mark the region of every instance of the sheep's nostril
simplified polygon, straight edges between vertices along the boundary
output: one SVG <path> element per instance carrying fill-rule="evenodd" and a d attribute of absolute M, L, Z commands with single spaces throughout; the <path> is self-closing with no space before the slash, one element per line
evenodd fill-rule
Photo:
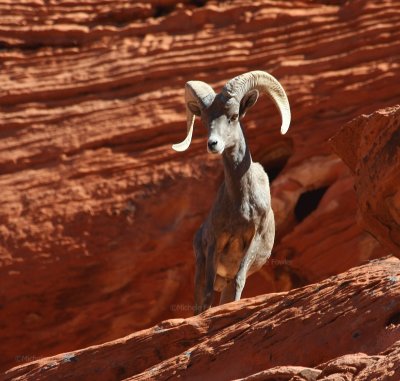
<path fill-rule="evenodd" d="M 218 143 L 218 141 L 214 140 L 208 140 L 208 145 L 209 149 L 214 149 Z"/>

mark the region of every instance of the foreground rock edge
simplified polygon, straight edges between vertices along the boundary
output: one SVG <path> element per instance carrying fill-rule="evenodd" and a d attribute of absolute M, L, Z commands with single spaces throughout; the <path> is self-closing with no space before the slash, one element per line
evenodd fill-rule
<path fill-rule="evenodd" d="M 305 372 L 316 380 L 335 371 L 354 369 L 354 377 L 369 366 L 376 372 L 388 370 L 381 363 L 392 366 L 394 373 L 400 366 L 400 360 L 394 361 L 399 350 L 400 330 L 400 261 L 393 257 L 386 257 L 349 270 L 318 283 L 283 293 L 263 295 L 213 308 L 196 317 L 167 320 L 153 327 L 111 342 L 39 360 L 10 369 L 5 375 L 5 380 L 41 380 L 70 379 L 91 380 L 95 374 L 97 380 L 126 379 L 132 380 L 161 379 L 179 376 L 183 379 L 211 379 L 226 380 L 238 378 L 260 379 L 276 368 L 277 374 L 284 374 L 282 366 L 302 373 L 301 367 L 320 370 Z M 288 372 L 282 379 L 290 379 L 295 376 Z M 239 361 L 244 354 L 247 361 Z M 263 376 L 256 374 L 265 371 Z"/>

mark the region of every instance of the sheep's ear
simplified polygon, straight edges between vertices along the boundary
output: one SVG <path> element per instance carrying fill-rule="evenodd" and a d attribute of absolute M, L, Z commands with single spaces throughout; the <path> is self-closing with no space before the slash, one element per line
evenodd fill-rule
<path fill-rule="evenodd" d="M 240 118 L 244 117 L 248 109 L 252 107 L 256 102 L 259 96 L 259 94 L 258 90 L 254 89 L 246 93 L 243 97 L 240 103 L 240 108 L 239 112 Z"/>
<path fill-rule="evenodd" d="M 189 102 L 188 101 L 187 106 L 192 113 L 197 116 L 201 116 L 201 111 L 197 103 L 198 102 Z"/>

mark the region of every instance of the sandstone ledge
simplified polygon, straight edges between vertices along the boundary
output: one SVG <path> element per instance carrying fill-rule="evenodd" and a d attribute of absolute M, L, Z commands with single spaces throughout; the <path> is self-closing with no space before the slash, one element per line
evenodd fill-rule
<path fill-rule="evenodd" d="M 167 320 L 153 327 L 111 342 L 43 359 L 11 369 L 6 374 L 5 380 L 94 380 L 139 380 L 180 378 L 186 380 L 229 380 L 239 378 L 250 380 L 337 380 L 347 376 L 346 380 L 383 379 L 383 375 L 392 375 L 396 380 L 400 378 L 400 261 L 395 256 L 372 261 L 321 282 L 287 292 L 259 296 L 211 309 L 196 317 Z"/>

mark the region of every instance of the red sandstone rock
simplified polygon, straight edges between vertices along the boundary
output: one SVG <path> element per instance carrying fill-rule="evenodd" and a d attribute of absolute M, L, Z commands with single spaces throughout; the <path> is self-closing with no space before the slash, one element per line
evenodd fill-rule
<path fill-rule="evenodd" d="M 236 380 L 237 381 L 278 381 L 315 381 L 322 370 L 312 368 L 308 368 L 296 366 L 279 366 L 281 367 L 276 367 Z"/>
<path fill-rule="evenodd" d="M 247 70 L 264 69 L 276 76 L 287 90 L 293 113 L 292 127 L 287 137 L 280 137 L 277 110 L 263 97 L 244 121 L 254 160 L 262 162 L 269 171 L 286 166 L 272 184 L 273 203 L 277 218 L 278 237 L 272 261 L 248 280 L 244 296 L 283 290 L 315 282 L 388 252 L 355 224 L 356 202 L 351 175 L 326 143 L 342 124 L 358 115 L 397 103 L 400 68 L 396 53 L 400 47 L 398 25 L 400 9 L 397 1 L 315 2 L 255 1 L 211 2 L 199 9 L 187 3 L 173 9 L 170 1 L 133 2 L 129 1 L 44 2 L 40 0 L 22 4 L 4 1 L 0 5 L 0 203 L 0 370 L 28 360 L 106 342 L 153 325 L 166 318 L 191 316 L 193 273 L 192 237 L 211 205 L 222 174 L 219 159 L 206 155 L 204 130 L 197 126 L 191 148 L 184 155 L 173 152 L 169 147 L 184 136 L 185 122 L 183 99 L 184 82 L 191 79 L 206 80 L 218 89 L 228 79 Z M 303 193 L 328 187 L 315 211 L 300 197 Z"/>
<path fill-rule="evenodd" d="M 198 316 L 185 319 L 167 320 L 151 328 L 105 344 L 35 361 L 10 370 L 5 375 L 5 381 L 39 381 L 60 379 L 89 380 L 164 380 L 169 379 L 222 381 L 243 378 L 247 380 L 369 380 L 398 379 L 400 372 L 400 309 L 400 261 L 395 256 L 371 262 L 315 284 L 287 292 L 255 297 L 213 308 Z"/>
<path fill-rule="evenodd" d="M 400 168 L 400 106 L 398 106 L 377 111 L 370 115 L 362 115 L 344 126 L 332 140 L 333 147 L 348 165 L 355 175 L 355 187 L 357 195 L 359 219 L 363 226 L 391 250 L 395 256 L 400 256 L 400 180 L 399 176 Z"/>
<path fill-rule="evenodd" d="M 338 358 L 319 365 L 317 368 L 310 368 L 294 366 L 282 366 L 263 371 L 240 379 L 240 381 L 333 381 L 341 380 L 362 381 L 372 381 L 395 380 L 400 379 L 400 340 L 393 344 L 393 345 L 383 352 L 377 355 L 367 355 L 363 353 L 356 353 L 342 356 Z"/>

